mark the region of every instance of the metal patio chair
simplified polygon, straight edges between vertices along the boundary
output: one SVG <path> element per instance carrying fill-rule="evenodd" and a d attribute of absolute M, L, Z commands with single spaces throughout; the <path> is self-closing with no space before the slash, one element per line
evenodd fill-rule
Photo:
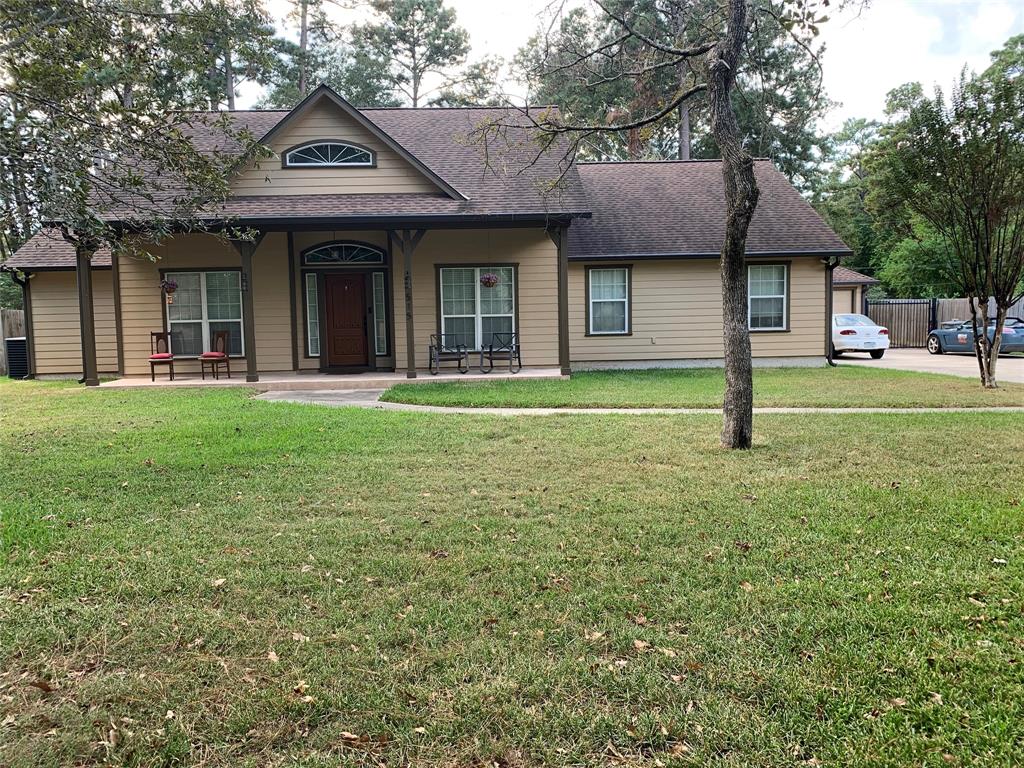
<path fill-rule="evenodd" d="M 517 333 L 492 333 L 491 344 L 482 344 L 480 352 L 480 369 L 482 373 L 489 373 L 493 370 L 495 361 L 508 361 L 510 373 L 514 374 L 519 372 L 522 368 L 520 347 Z"/>
<path fill-rule="evenodd" d="M 458 341 L 458 334 L 432 334 L 430 338 L 429 355 L 429 370 L 432 375 L 437 375 L 440 371 L 441 362 L 456 362 L 458 371 L 463 374 L 467 373 L 469 369 L 469 353 L 466 345 Z"/>

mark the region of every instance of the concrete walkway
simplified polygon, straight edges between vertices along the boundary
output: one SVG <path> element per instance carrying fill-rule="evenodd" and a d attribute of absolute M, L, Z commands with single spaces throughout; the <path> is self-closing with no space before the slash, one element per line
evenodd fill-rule
<path fill-rule="evenodd" d="M 340 407 L 350 407 L 409 412 L 503 416 L 603 415 L 721 415 L 721 408 L 538 408 L 453 407 L 381 402 L 378 397 L 384 390 L 365 390 L 352 390 L 268 392 L 257 396 L 260 400 Z M 989 412 L 1024 413 L 1024 407 L 932 408 L 871 408 L 764 407 L 754 409 L 755 415 L 779 414 L 897 414 Z"/>
<path fill-rule="evenodd" d="M 839 365 L 855 365 L 873 368 L 901 370 L 952 375 L 963 377 L 978 379 L 979 375 L 978 364 L 974 355 L 958 354 L 930 355 L 925 349 L 889 349 L 881 360 L 871 359 L 868 354 L 855 353 L 845 354 L 836 361 Z M 1024 383 L 1024 357 L 1015 354 L 1011 356 L 1001 356 L 997 364 L 996 375 L 998 380 L 1003 382 Z"/>

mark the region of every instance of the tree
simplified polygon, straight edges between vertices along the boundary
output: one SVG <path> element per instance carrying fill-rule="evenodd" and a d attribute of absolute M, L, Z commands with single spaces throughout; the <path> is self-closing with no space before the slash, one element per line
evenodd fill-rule
<path fill-rule="evenodd" d="M 495 100 L 500 61 L 490 57 L 465 67 L 470 48 L 468 34 L 458 23 L 455 11 L 444 6 L 443 0 L 371 0 L 370 4 L 377 16 L 374 21 L 356 27 L 352 33 L 352 46 L 365 62 L 383 62 L 386 66 L 384 78 L 392 94 L 414 107 L 425 105 L 479 103 Z"/>
<path fill-rule="evenodd" d="M 537 77 L 561 80 L 573 73 L 592 73 L 588 84 L 642 94 L 622 111 L 609 109 L 600 120 L 543 109 L 519 109 L 513 116 L 496 118 L 478 129 L 480 140 L 493 142 L 512 136 L 508 128 L 533 130 L 540 151 L 553 148 L 562 136 L 569 139 L 564 159 L 570 160 L 594 137 L 634 135 L 652 129 L 678 113 L 680 105 L 699 94 L 706 96 L 708 128 L 721 155 L 725 194 L 725 236 L 721 251 L 724 359 L 726 380 L 721 441 L 725 448 L 746 449 L 752 445 L 753 384 L 748 326 L 745 264 L 747 231 L 759 197 L 751 156 L 746 148 L 733 97 L 741 71 L 758 68 L 759 60 L 744 62 L 753 20 L 763 16 L 774 21 L 802 46 L 808 48 L 823 18 L 819 11 L 829 3 L 815 0 L 727 0 L 721 3 L 696 3 L 691 0 L 636 0 L 629 2 L 595 1 L 611 34 L 575 36 L 565 48 L 549 39 L 541 55 L 553 65 L 541 67 Z M 679 39 L 677 13 L 686 12 L 688 37 Z M 677 73 L 685 66 L 694 79 L 681 87 Z M 664 87 L 664 72 L 674 73 L 669 87 Z"/>
<path fill-rule="evenodd" d="M 900 102 L 904 110 L 892 124 L 886 126 L 872 161 L 872 204 L 875 210 L 904 210 L 918 217 L 936 231 L 955 258 L 953 274 L 962 293 L 970 299 L 981 382 L 985 388 L 997 387 L 996 366 L 1007 309 L 1024 295 L 1024 80 L 996 67 L 981 76 L 962 75 L 948 102 L 939 88 L 931 99 L 914 92 Z M 994 338 L 987 337 L 990 297 L 996 308 Z"/>
<path fill-rule="evenodd" d="M 665 94 L 694 86 L 699 75 L 691 61 L 662 62 L 650 68 L 643 63 L 660 53 L 639 39 L 621 40 L 621 27 L 608 13 L 589 13 L 585 7 L 577 7 L 564 14 L 556 26 L 532 37 L 515 58 L 516 67 L 531 89 L 531 99 L 537 103 L 556 104 L 576 121 L 594 123 L 616 116 L 644 113 Z M 772 12 L 774 4 L 783 10 L 786 4 L 758 2 L 751 5 L 750 30 L 744 41 L 744 58 L 751 63 L 738 74 L 732 103 L 748 150 L 758 157 L 770 157 L 798 187 L 811 190 L 817 181 L 824 141 L 814 128 L 830 105 L 821 87 L 819 52 L 785 27 L 786 15 Z M 594 159 L 718 158 L 720 154 L 711 134 L 708 109 L 702 93 L 698 92 L 661 120 L 626 133 L 593 136 L 581 148 L 582 156 Z M 709 35 L 705 22 L 720 15 L 717 0 L 609 0 L 600 4 L 616 15 L 629 14 L 634 26 L 643 26 L 648 36 L 675 41 L 677 45 L 698 44 Z M 643 69 L 643 78 L 624 79 L 616 76 L 623 56 L 633 59 Z M 604 46 L 615 52 L 615 56 L 587 56 Z"/>
<path fill-rule="evenodd" d="M 127 254 L 141 242 L 157 242 L 174 231 L 205 228 L 203 214 L 228 196 L 227 174 L 242 154 L 262 153 L 248 132 L 235 129 L 228 117 L 175 111 L 202 106 L 204 94 L 182 71 L 179 81 L 167 77 L 181 61 L 203 61 L 202 49 L 185 51 L 182 41 L 210 40 L 238 20 L 224 16 L 242 7 L 217 2 L 163 3 L 150 0 L 59 0 L 45 5 L 31 0 L 9 0 L 0 6 L 0 157 L 4 158 L 0 187 L 5 247 L 13 247 L 30 234 L 47 228 L 74 245 L 80 272 L 87 281 L 91 256 L 103 245 Z M 222 149 L 196 147 L 190 136 L 199 122 L 223 133 Z M 86 326 L 83 322 L 83 350 L 87 348 Z M 122 238 L 126 231 L 139 237 Z"/>

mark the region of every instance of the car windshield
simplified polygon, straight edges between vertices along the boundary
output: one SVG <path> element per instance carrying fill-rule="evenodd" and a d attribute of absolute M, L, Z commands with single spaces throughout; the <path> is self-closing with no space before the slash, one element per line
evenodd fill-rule
<path fill-rule="evenodd" d="M 843 314 L 839 315 L 835 315 L 835 325 L 840 326 L 876 326 L 875 322 L 866 316 L 859 314 Z"/>

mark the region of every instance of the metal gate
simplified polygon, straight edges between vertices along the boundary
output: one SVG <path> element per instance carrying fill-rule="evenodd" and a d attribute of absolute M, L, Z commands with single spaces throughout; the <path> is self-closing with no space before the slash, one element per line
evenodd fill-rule
<path fill-rule="evenodd" d="M 903 348 L 924 347 L 930 330 L 935 327 L 936 301 L 931 299 L 890 299 L 884 300 L 867 301 L 867 313 L 870 318 L 880 325 L 889 329 L 890 346 L 894 348 Z"/>

